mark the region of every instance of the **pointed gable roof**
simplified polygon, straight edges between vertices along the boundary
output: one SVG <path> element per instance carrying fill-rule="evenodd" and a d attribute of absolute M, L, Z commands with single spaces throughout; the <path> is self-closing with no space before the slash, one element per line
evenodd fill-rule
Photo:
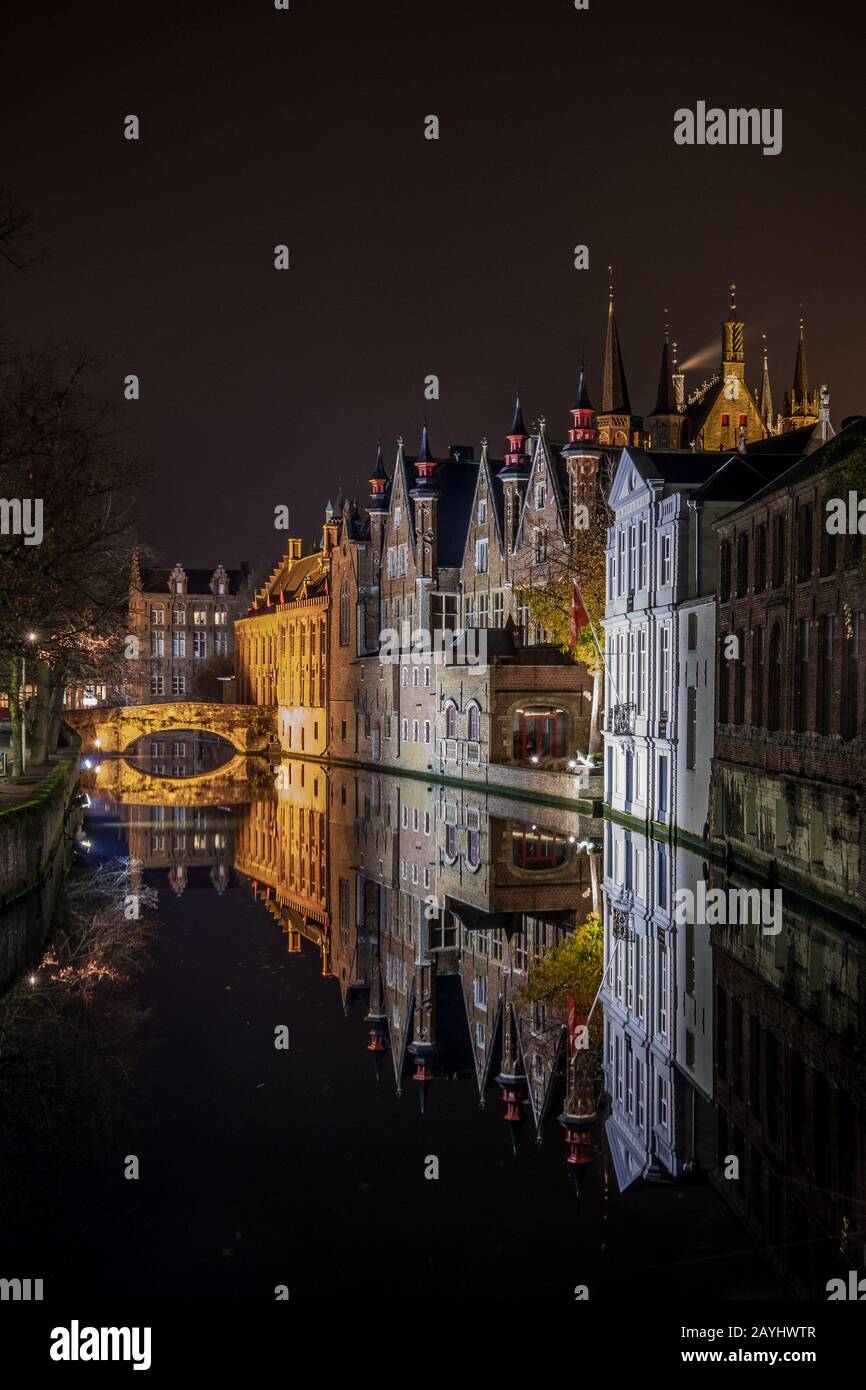
<path fill-rule="evenodd" d="M 605 415 L 612 414 L 631 414 L 630 400 L 624 370 L 614 307 L 613 292 L 611 288 L 609 300 L 607 327 L 604 354 L 601 414 Z"/>
<path fill-rule="evenodd" d="M 663 415 L 675 415 L 679 413 L 674 385 L 669 340 L 666 334 L 662 349 L 656 404 L 652 413 L 656 416 Z"/>

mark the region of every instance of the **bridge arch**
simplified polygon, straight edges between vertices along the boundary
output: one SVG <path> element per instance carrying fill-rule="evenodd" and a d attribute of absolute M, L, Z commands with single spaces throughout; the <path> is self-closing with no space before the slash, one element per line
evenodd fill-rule
<path fill-rule="evenodd" d="M 194 701 L 164 702 L 166 703 L 66 711 L 65 721 L 81 735 L 85 751 L 96 749 L 102 754 L 124 754 L 139 738 L 185 731 L 211 733 L 227 741 L 237 753 L 246 755 L 279 750 L 276 708 L 251 705 L 222 704 Z"/>

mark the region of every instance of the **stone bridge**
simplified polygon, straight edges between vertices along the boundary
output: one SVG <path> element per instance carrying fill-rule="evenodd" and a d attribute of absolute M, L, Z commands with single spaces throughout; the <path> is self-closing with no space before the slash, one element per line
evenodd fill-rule
<path fill-rule="evenodd" d="M 98 748 L 101 754 L 123 754 L 138 738 L 184 731 L 199 731 L 217 735 L 226 740 L 239 754 L 279 753 L 276 709 L 264 706 L 180 701 L 154 704 L 65 711 L 64 720 L 82 736 L 82 751 L 87 754 Z"/>

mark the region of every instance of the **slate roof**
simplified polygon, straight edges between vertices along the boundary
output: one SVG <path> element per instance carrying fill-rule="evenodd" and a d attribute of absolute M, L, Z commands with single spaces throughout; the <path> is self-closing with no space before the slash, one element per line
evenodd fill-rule
<path fill-rule="evenodd" d="M 866 447 L 866 420 L 861 416 L 820 447 L 792 462 L 787 456 L 782 456 L 780 460 L 785 466 L 779 469 L 775 477 L 742 504 L 751 505 L 777 492 L 790 487 L 824 469 L 840 464 L 856 449 Z M 810 427 L 806 430 L 792 431 L 791 435 L 812 434 L 814 427 Z"/>
<path fill-rule="evenodd" d="M 170 578 L 174 567 L 141 568 L 142 594 L 162 594 L 170 592 Z M 214 593 L 211 586 L 215 571 L 211 569 L 194 568 L 184 570 L 187 582 L 187 591 L 189 595 L 205 595 Z M 248 568 L 226 569 L 230 597 L 237 595 L 244 583 L 250 579 L 250 573 Z"/>

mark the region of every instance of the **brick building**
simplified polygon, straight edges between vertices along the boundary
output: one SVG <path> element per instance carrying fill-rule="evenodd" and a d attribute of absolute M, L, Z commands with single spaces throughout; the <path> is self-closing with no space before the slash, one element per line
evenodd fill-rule
<path fill-rule="evenodd" d="M 249 566 L 245 561 L 238 569 L 185 569 L 180 563 L 171 568 L 142 568 L 134 558 L 130 585 L 129 632 L 136 638 L 142 676 L 126 696 L 134 703 L 157 703 L 194 694 L 196 677 L 205 663 L 221 657 L 228 667 L 234 653 L 234 621 L 248 606 L 253 588 Z"/>
<path fill-rule="evenodd" d="M 803 888 L 836 898 L 845 911 L 866 902 L 866 817 L 861 800 L 866 771 L 866 585 L 861 534 L 837 534 L 828 528 L 828 501 L 848 498 L 866 449 L 866 422 L 857 418 L 830 441 L 808 451 L 778 479 L 716 525 L 720 551 L 716 691 L 718 724 L 712 782 L 712 835 L 742 859 Z"/>

